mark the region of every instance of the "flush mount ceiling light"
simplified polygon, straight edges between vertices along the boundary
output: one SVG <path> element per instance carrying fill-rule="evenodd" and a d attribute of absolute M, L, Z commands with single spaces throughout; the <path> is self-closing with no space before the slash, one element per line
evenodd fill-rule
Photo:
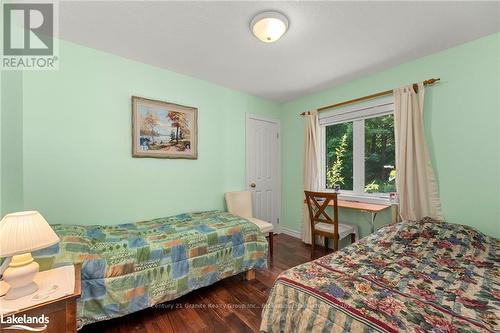
<path fill-rule="evenodd" d="M 267 43 L 271 43 L 277 41 L 287 31 L 289 22 L 286 16 L 278 12 L 274 11 L 267 11 L 258 14 L 253 18 L 250 24 L 250 28 L 253 33 L 257 38 L 263 42 Z"/>

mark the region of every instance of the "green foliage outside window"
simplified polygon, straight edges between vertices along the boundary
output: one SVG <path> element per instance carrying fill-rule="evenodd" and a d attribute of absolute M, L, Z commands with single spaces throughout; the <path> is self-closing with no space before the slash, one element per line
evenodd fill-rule
<path fill-rule="evenodd" d="M 353 190 L 353 123 L 351 122 L 327 126 L 326 129 L 326 183 L 327 188 L 333 189 L 335 185 L 339 185 L 342 190 Z"/>
<path fill-rule="evenodd" d="M 341 138 L 339 144 L 335 149 L 335 159 L 330 169 L 327 170 L 327 175 L 328 188 L 334 188 L 335 185 L 345 185 L 344 177 L 342 176 L 343 164 L 343 159 L 346 152 L 347 144 L 347 134 L 344 134 Z"/>
<path fill-rule="evenodd" d="M 395 192 L 395 178 L 396 174 L 395 165 L 395 148 L 394 125 L 394 119 L 392 114 L 384 116 L 366 119 L 364 122 L 365 126 L 365 192 L 370 193 L 382 193 Z"/>
<path fill-rule="evenodd" d="M 365 184 L 364 191 L 368 193 L 382 193 L 395 192 L 395 179 L 396 175 L 395 164 L 395 145 L 393 121 L 393 115 L 387 115 L 364 120 L 365 138 L 365 150 L 364 154 L 365 170 Z M 340 185 L 341 190 L 353 190 L 353 122 L 349 122 L 327 126 L 326 130 L 326 184 L 327 188 L 332 188 L 336 185 Z"/>

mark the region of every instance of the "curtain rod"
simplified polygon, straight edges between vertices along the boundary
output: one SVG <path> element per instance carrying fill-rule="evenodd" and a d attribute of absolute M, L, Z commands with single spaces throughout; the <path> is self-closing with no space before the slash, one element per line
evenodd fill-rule
<path fill-rule="evenodd" d="M 374 98 L 383 96 L 388 95 L 393 93 L 393 89 L 389 90 L 388 90 L 365 96 L 334 104 L 328 105 L 318 108 L 318 112 L 321 112 L 325 110 L 358 102 Z M 440 78 L 433 78 L 426 80 L 422 83 L 425 85 L 423 86 L 432 84 L 438 81 L 440 81 Z M 418 84 L 414 82 L 413 87 L 416 93 L 417 91 L 418 93 Z M 301 115 L 305 115 L 307 113 L 302 111 Z"/>

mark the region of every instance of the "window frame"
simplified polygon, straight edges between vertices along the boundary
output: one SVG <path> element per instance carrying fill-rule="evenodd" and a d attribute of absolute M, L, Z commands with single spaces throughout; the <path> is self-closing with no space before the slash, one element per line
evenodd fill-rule
<path fill-rule="evenodd" d="M 326 187 L 326 127 L 332 125 L 350 122 L 353 122 L 353 190 L 340 190 L 339 194 L 343 198 L 373 203 L 389 203 L 390 193 L 370 193 L 364 192 L 365 184 L 365 120 L 392 114 L 394 116 L 394 99 L 391 95 L 390 97 L 382 98 L 361 105 L 357 105 L 323 112 L 319 114 L 320 132 L 320 158 L 321 168 L 320 173 L 321 191 L 331 192 L 335 191 Z"/>

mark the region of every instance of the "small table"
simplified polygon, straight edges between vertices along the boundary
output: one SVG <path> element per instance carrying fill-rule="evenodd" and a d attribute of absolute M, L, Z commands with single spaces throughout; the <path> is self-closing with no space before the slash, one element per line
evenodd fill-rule
<path fill-rule="evenodd" d="M 386 209 L 391 207 L 391 205 L 377 204 L 373 204 L 356 201 L 338 200 L 337 203 L 339 208 L 344 208 L 357 210 L 363 212 L 367 212 L 371 213 L 371 233 L 375 232 L 375 226 L 374 224 L 377 213 L 378 213 Z M 330 201 L 328 206 L 334 206 L 333 201 Z M 303 203 L 306 203 L 305 199 Z"/>
<path fill-rule="evenodd" d="M 352 209 L 357 210 L 363 212 L 367 212 L 371 213 L 371 233 L 375 232 L 375 226 L 374 224 L 377 213 L 378 213 L 386 209 L 391 207 L 390 205 L 365 203 L 356 201 L 338 200 L 338 207 Z M 329 205 L 333 205 L 332 201 Z"/>
<path fill-rule="evenodd" d="M 4 331 L 10 324 L 5 323 L 8 317 L 22 317 L 25 315 L 28 317 L 39 317 L 43 315 L 48 319 L 47 328 L 42 332 L 63 332 L 67 333 L 72 332 L 76 332 L 77 327 L 76 320 L 76 300 L 81 296 L 81 286 L 80 265 L 76 265 L 74 271 L 74 290 L 71 294 L 55 299 L 17 310 L 3 315 L 4 323 L 0 323 L 0 331 Z M 7 301 L 3 301 L 0 297 L 0 305 L 5 305 Z M 44 326 L 43 325 L 34 325 L 37 326 Z"/>

